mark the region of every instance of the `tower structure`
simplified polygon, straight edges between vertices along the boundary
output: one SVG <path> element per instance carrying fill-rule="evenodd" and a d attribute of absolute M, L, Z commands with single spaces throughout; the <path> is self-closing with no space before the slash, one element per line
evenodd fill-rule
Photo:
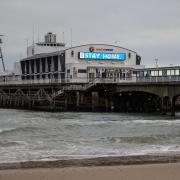
<path fill-rule="evenodd" d="M 4 35 L 0 35 L 0 54 L 0 58 L 2 62 L 3 70 L 5 73 L 5 68 L 3 56 L 2 51 L 1 45 L 2 43 L 2 38 L 1 37 Z"/>
<path fill-rule="evenodd" d="M 57 42 L 56 34 L 52 33 L 53 32 L 48 32 L 45 36 L 43 42 L 40 42 L 34 43 L 34 39 L 33 42 L 33 44 L 27 48 L 27 57 L 29 57 L 37 54 L 48 53 L 54 52 L 62 50 L 66 49 L 65 48 L 64 38 L 63 37 L 63 42 Z"/>

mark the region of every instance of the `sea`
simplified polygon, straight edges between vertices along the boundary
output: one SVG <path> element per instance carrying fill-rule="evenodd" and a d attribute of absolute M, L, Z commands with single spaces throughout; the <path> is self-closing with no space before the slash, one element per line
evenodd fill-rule
<path fill-rule="evenodd" d="M 45 112 L 25 110 L 5 109 L 0 109 L 0 163 L 30 161 L 42 161 L 51 160 L 72 159 L 76 159 L 113 156 L 120 156 L 139 155 L 180 154 L 180 114 L 177 114 L 175 118 L 168 115 L 124 113 L 116 113 L 68 112 Z"/>

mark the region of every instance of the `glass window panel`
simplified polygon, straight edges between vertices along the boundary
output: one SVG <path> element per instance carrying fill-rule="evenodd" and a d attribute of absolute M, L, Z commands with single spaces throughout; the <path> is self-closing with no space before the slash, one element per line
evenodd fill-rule
<path fill-rule="evenodd" d="M 171 75 L 171 71 L 169 70 L 167 70 L 167 75 Z"/>
<path fill-rule="evenodd" d="M 179 75 L 179 70 L 176 70 L 176 75 Z"/>
<path fill-rule="evenodd" d="M 151 76 L 155 76 L 155 71 L 151 71 Z"/>
<path fill-rule="evenodd" d="M 158 70 L 155 71 L 155 76 L 158 76 Z"/>
<path fill-rule="evenodd" d="M 162 76 L 162 70 L 159 71 L 159 76 Z"/>
<path fill-rule="evenodd" d="M 171 75 L 174 75 L 174 70 L 171 70 Z"/>
<path fill-rule="evenodd" d="M 163 70 L 162 73 L 163 71 L 163 76 L 166 76 L 167 74 L 167 70 Z"/>

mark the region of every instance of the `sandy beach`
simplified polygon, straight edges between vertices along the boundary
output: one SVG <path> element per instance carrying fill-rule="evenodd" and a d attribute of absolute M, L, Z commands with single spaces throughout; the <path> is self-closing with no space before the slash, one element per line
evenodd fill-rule
<path fill-rule="evenodd" d="M 170 163 L 168 164 L 162 164 L 140 165 L 117 166 L 93 167 L 80 167 L 56 168 L 34 169 L 29 169 L 7 170 L 1 170 L 0 173 L 0 179 L 5 180 L 61 180 L 97 180 L 111 180 L 109 179 L 116 180 L 120 180 L 118 179 L 125 180 L 179 180 L 180 178 L 180 163 Z"/>
<path fill-rule="evenodd" d="M 77 159 L 65 160 L 49 161 L 45 161 L 9 163 L 4 163 L 0 164 L 0 179 L 5 180 L 54 180 L 60 180 L 58 179 L 67 180 L 111 180 L 120 180 L 118 179 L 127 180 L 180 180 L 180 156 L 176 155 L 168 155 L 166 156 L 132 156 L 124 157 L 126 156 L 118 157 L 106 157 L 87 159 Z"/>

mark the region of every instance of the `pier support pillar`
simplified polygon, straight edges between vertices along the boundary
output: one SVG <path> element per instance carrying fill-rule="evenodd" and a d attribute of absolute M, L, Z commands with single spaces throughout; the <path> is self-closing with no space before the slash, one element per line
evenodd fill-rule
<path fill-rule="evenodd" d="M 82 104 L 83 106 L 84 100 L 84 92 L 79 91 L 77 92 L 76 93 L 76 107 L 77 111 L 79 111 L 83 109 Z"/>
<path fill-rule="evenodd" d="M 68 109 L 68 96 L 69 95 L 65 94 L 64 103 L 64 111 L 67 111 Z"/>
<path fill-rule="evenodd" d="M 76 110 L 79 111 L 80 109 L 80 92 L 78 90 L 76 93 Z"/>
<path fill-rule="evenodd" d="M 80 92 L 80 104 L 82 105 L 84 102 L 84 92 Z"/>
<path fill-rule="evenodd" d="M 109 99 L 107 97 L 105 100 L 105 109 L 107 113 L 109 110 Z"/>
<path fill-rule="evenodd" d="M 161 114 L 164 115 L 166 114 L 167 108 L 167 102 L 166 102 L 164 97 L 161 97 Z"/>
<path fill-rule="evenodd" d="M 111 97 L 110 104 L 110 109 L 112 113 L 114 110 L 114 103 Z"/>
<path fill-rule="evenodd" d="M 31 109 L 32 108 L 32 104 L 31 100 L 28 100 L 28 108 Z"/>
<path fill-rule="evenodd" d="M 175 116 L 175 98 L 171 98 L 171 116 Z"/>
<path fill-rule="evenodd" d="M 99 106 L 99 97 L 98 92 L 92 92 L 92 110 L 93 112 L 98 110 Z"/>

